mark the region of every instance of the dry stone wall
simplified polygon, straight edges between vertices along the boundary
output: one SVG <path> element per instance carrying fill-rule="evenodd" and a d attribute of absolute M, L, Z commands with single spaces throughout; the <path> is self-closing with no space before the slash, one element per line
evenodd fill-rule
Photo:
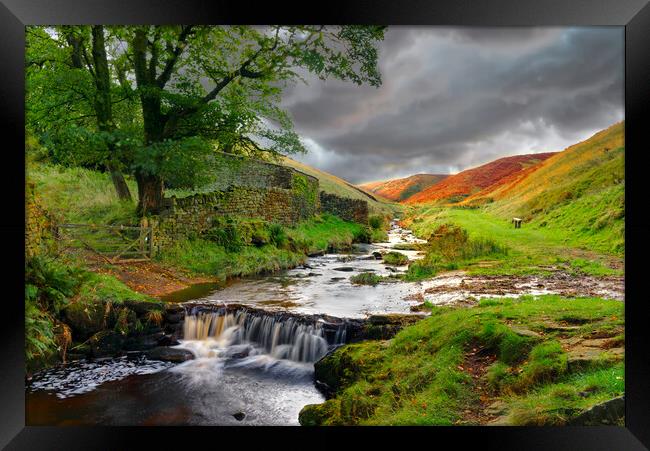
<path fill-rule="evenodd" d="M 328 212 L 348 221 L 352 221 L 364 224 L 368 224 L 368 203 L 362 200 L 356 199 L 345 198 L 324 192 L 320 192 L 320 202 L 322 211 Z"/>
<path fill-rule="evenodd" d="M 288 167 L 257 160 L 246 159 L 228 154 L 220 154 L 213 191 L 182 198 L 173 197 L 165 199 L 165 207 L 158 217 L 143 219 L 143 226 L 153 226 L 153 249 L 155 253 L 172 243 L 174 239 L 199 235 L 209 230 L 217 217 L 234 216 L 252 218 L 258 218 L 288 226 L 292 226 L 321 212 L 329 212 L 347 220 L 367 223 L 368 215 L 368 203 L 362 200 L 353 200 L 319 192 L 319 184 L 317 178 Z"/>
<path fill-rule="evenodd" d="M 25 252 L 26 258 L 30 258 L 41 253 L 47 246 L 47 240 L 51 235 L 52 221 L 44 208 L 35 193 L 35 185 L 30 182 L 26 184 L 25 201 Z"/>

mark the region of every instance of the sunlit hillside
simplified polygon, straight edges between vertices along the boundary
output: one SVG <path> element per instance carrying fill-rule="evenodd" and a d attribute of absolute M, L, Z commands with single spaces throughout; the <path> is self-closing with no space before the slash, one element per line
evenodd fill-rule
<path fill-rule="evenodd" d="M 540 153 L 534 154 L 520 155 L 502 158 L 472 169 L 466 170 L 451 176 L 408 198 L 404 203 L 411 204 L 418 204 L 431 202 L 444 203 L 458 203 L 467 197 L 495 184 L 504 179 L 511 176 L 552 156 L 555 153 Z"/>
<path fill-rule="evenodd" d="M 359 185 L 358 186 L 373 193 L 394 201 L 401 202 L 448 177 L 446 174 L 417 174 L 408 177 L 384 181 L 371 182 Z"/>
<path fill-rule="evenodd" d="M 553 156 L 528 173 L 494 189 L 479 193 L 467 199 L 466 203 L 487 203 L 486 209 L 499 216 L 517 216 L 541 226 L 566 228 L 580 234 L 596 237 L 602 246 L 621 253 L 624 245 L 624 189 L 625 185 L 624 164 L 624 122 L 616 124 L 584 141 L 574 145 Z"/>

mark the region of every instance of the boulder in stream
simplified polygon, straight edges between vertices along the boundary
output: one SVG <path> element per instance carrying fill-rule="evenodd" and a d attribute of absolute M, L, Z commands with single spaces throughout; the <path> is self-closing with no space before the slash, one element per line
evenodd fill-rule
<path fill-rule="evenodd" d="M 146 355 L 149 359 L 156 360 L 166 361 L 176 363 L 181 363 L 185 361 L 194 359 L 194 354 L 188 350 L 179 348 L 168 347 L 164 346 L 160 346 L 150 350 L 146 352 Z"/>

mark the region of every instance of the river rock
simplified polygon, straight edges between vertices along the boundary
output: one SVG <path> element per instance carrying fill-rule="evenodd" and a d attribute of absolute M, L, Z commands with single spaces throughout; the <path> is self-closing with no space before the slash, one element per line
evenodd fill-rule
<path fill-rule="evenodd" d="M 620 396 L 596 405 L 583 412 L 568 422 L 568 424 L 574 426 L 622 425 L 624 423 L 625 409 L 625 404 L 624 397 Z"/>
<path fill-rule="evenodd" d="M 333 268 L 333 270 L 345 272 L 351 272 L 355 270 L 355 268 L 351 267 L 336 267 L 338 268 Z"/>
<path fill-rule="evenodd" d="M 166 361 L 176 363 L 180 363 L 185 361 L 194 359 L 194 354 L 191 352 L 185 349 L 168 347 L 164 346 L 160 346 L 147 351 L 146 355 L 149 359 Z"/>
<path fill-rule="evenodd" d="M 372 253 L 372 255 L 373 257 L 378 260 L 382 260 L 383 258 L 383 254 L 377 251 L 376 251 Z"/>

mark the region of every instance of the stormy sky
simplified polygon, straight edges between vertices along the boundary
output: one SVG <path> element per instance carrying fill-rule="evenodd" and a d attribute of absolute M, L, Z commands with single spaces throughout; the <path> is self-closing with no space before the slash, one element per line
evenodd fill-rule
<path fill-rule="evenodd" d="M 307 84 L 299 83 L 288 88 L 283 95 L 283 105 L 291 114 L 296 128 L 310 152 L 295 158 L 355 183 L 402 177 L 417 173 L 454 173 L 509 155 L 561 150 L 624 118 L 623 77 L 624 34 L 622 27 L 556 28 L 488 28 L 404 27 L 390 27 L 379 47 L 379 62 L 383 84 L 378 88 L 334 80 L 323 81 L 307 75 Z"/>

